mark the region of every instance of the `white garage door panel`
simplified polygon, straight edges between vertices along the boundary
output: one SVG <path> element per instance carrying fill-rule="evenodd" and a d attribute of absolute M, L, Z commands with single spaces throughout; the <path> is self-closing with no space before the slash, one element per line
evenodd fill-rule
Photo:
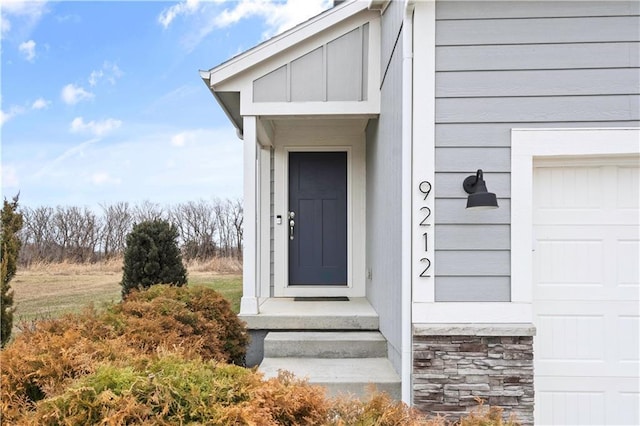
<path fill-rule="evenodd" d="M 638 325 L 640 321 L 637 314 L 625 315 L 606 315 L 595 313 L 589 314 L 576 303 L 574 307 L 562 306 L 563 314 L 538 312 L 536 325 L 539 331 L 535 340 L 534 352 L 536 359 L 536 374 L 547 375 L 606 377 L 623 377 L 638 376 L 640 369 L 638 359 L 638 348 L 640 344 L 638 333 Z M 594 307 L 593 311 L 611 309 L 613 304 L 608 303 L 599 308 Z M 582 311 L 579 314 L 570 312 Z"/>
<path fill-rule="evenodd" d="M 534 312 L 537 335 L 534 341 L 536 401 L 535 416 L 537 424 L 583 425 L 592 424 L 640 424 L 640 282 L 640 220 L 638 207 L 640 198 L 638 157 L 616 158 L 557 159 L 534 163 L 534 223 L 533 282 Z"/>
<path fill-rule="evenodd" d="M 640 257 L 640 242 L 633 237 L 640 232 L 640 228 L 636 226 L 557 226 L 544 225 L 536 227 L 536 240 L 534 258 L 534 280 L 537 284 L 535 297 L 540 300 L 638 300 L 640 296 L 640 269 L 638 265 Z"/>
<path fill-rule="evenodd" d="M 536 404 L 545 408 L 536 413 L 536 424 L 545 425 L 613 425 L 624 424 L 635 425 L 640 424 L 640 395 L 637 391 L 637 381 L 627 378 L 599 379 L 597 389 L 593 385 L 593 380 L 589 378 L 536 377 L 536 385 L 545 390 L 536 390 Z"/>

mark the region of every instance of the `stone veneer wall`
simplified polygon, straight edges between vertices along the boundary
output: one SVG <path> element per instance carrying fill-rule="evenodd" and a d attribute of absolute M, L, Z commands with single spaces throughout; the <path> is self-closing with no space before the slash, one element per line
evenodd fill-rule
<path fill-rule="evenodd" d="M 485 325 L 435 326 L 415 325 L 413 340 L 413 370 L 412 381 L 414 406 L 425 413 L 446 415 L 449 420 L 456 420 L 476 406 L 476 397 L 482 398 L 487 405 L 504 407 L 506 418 L 510 412 L 524 425 L 533 424 L 534 393 L 533 374 L 533 337 L 535 330 L 533 326 Z"/>

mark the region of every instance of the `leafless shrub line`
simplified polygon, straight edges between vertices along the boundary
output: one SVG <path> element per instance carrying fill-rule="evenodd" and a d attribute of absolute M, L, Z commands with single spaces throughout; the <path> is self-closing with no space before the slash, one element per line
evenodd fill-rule
<path fill-rule="evenodd" d="M 69 206 L 57 206 L 21 207 L 25 225 L 19 235 L 23 243 L 18 262 L 23 266 L 39 263 L 69 262 L 74 263 L 89 263 L 106 260 L 122 256 L 127 236 L 134 224 L 147 220 L 160 219 L 171 221 L 179 231 L 182 254 L 185 261 L 206 261 L 217 257 L 241 259 L 243 213 L 242 200 L 220 199 L 200 200 L 165 206 L 148 201 L 133 205 L 126 202 L 100 205 L 101 211 L 97 213 L 87 207 Z"/>

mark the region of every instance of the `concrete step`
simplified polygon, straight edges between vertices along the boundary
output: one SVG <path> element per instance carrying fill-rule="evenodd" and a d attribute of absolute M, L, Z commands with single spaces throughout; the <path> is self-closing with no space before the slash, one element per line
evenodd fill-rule
<path fill-rule="evenodd" d="M 253 330 L 366 330 L 377 331 L 379 327 L 379 319 L 377 314 L 365 298 L 352 298 L 348 301 L 334 301 L 330 302 L 314 301 L 296 301 L 292 298 L 269 298 L 260 305 L 260 313 L 255 315 L 243 314 L 239 316 L 246 324 L 248 329 Z"/>
<path fill-rule="evenodd" d="M 299 378 L 306 378 L 312 384 L 324 386 L 327 390 L 328 395 L 335 396 L 342 394 L 350 394 L 362 398 L 367 396 L 371 390 L 369 385 L 374 385 L 376 390 L 388 393 L 391 397 L 399 400 L 401 396 L 401 384 L 400 379 L 388 359 L 383 357 L 377 358 L 300 358 L 289 357 L 285 358 L 265 358 L 258 369 L 268 378 L 277 376 L 279 370 L 289 371 Z"/>
<path fill-rule="evenodd" d="M 329 332 L 321 331 L 314 332 L 269 332 L 264 341 L 264 357 L 273 358 L 291 357 L 296 358 L 382 358 L 387 356 L 387 342 L 380 332 L 370 331 Z"/>

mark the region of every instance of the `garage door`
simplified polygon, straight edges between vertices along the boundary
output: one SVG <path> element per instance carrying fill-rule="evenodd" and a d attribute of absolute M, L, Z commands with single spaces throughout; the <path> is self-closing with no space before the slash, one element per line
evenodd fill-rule
<path fill-rule="evenodd" d="M 534 349 L 535 358 L 536 424 L 575 425 L 603 425 L 640 424 L 639 359 L 640 338 L 639 293 L 640 232 L 639 205 L 640 192 L 638 160 L 638 156 L 547 160 L 534 163 L 534 195 L 533 206 L 534 236 L 534 319 L 537 330 Z"/>

